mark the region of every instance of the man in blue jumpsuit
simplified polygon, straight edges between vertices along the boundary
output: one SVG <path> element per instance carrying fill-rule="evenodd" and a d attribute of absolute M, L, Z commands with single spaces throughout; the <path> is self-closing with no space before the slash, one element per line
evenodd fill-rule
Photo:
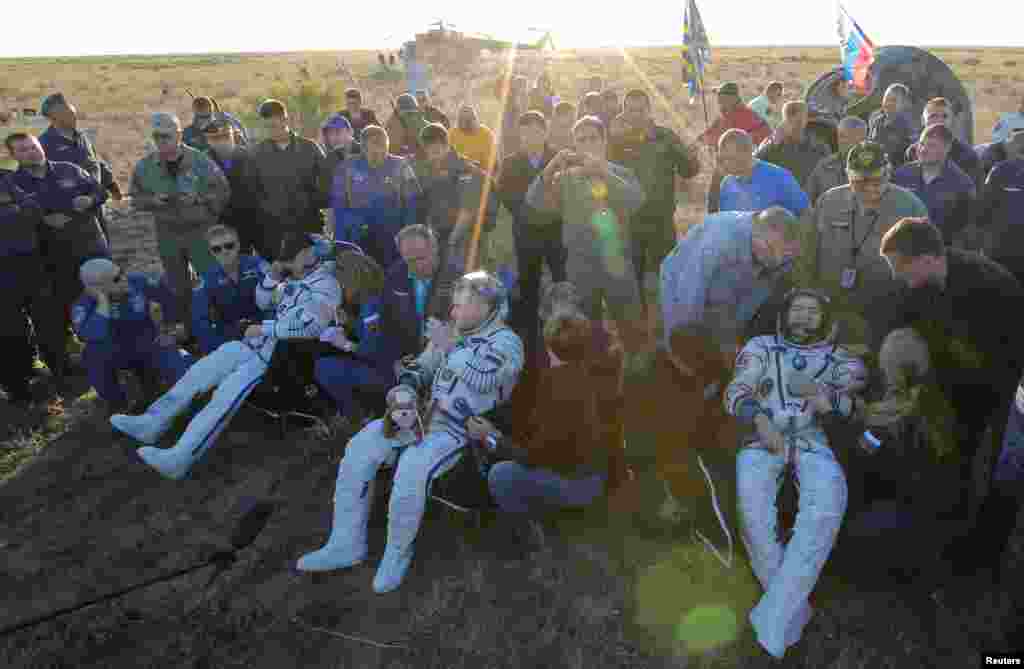
<path fill-rule="evenodd" d="M 138 273 L 127 274 L 117 265 L 107 258 L 95 258 L 83 264 L 80 272 L 85 291 L 73 307 L 72 318 L 76 332 L 87 343 L 82 357 L 91 385 L 113 413 L 128 409 L 127 397 L 117 378 L 118 371 L 126 369 L 137 371 L 145 381 L 155 373 L 166 381 L 176 382 L 194 361 L 191 356 L 179 350 L 173 340 L 160 335 L 160 326 L 165 318 L 174 319 L 179 309 L 177 297 L 164 282 Z"/>
<path fill-rule="evenodd" d="M 348 415 L 356 404 L 356 391 L 365 392 L 378 391 L 382 397 L 394 382 L 394 364 L 398 359 L 393 347 L 389 347 L 381 332 L 380 297 L 364 299 L 360 307 L 359 315 L 351 324 L 351 340 L 342 325 L 326 328 L 319 339 L 337 349 L 337 355 L 327 355 L 319 358 L 315 364 L 314 380 L 334 401 L 340 415 Z"/>
<path fill-rule="evenodd" d="M 363 133 L 364 150 L 362 155 L 338 164 L 334 174 L 329 200 L 336 241 L 345 241 L 357 244 L 382 267 L 387 268 L 400 258 L 394 237 L 400 229 L 416 222 L 417 201 L 421 194 L 419 183 L 410 164 L 404 159 L 389 153 L 390 143 L 386 131 L 378 126 L 368 126 Z"/>
<path fill-rule="evenodd" d="M 79 167 L 70 163 L 49 161 L 37 138 L 23 133 L 14 133 L 5 140 L 8 151 L 21 167 L 12 177 L 15 184 L 36 199 L 43 211 L 45 225 L 39 229 L 45 279 L 39 288 L 41 298 L 54 302 L 54 308 L 65 309 L 64 327 L 55 332 L 44 332 L 36 335 L 56 340 L 43 345 L 45 360 L 53 376 L 53 381 L 59 385 L 68 370 L 69 361 L 63 351 L 66 326 L 70 319 L 70 306 L 83 290 L 79 277 L 79 268 L 87 259 L 110 256 L 108 243 L 98 220 L 98 213 L 108 194 L 96 180 Z"/>
<path fill-rule="evenodd" d="M 39 112 L 50 121 L 50 127 L 40 135 L 39 140 L 47 156 L 56 161 L 73 163 L 84 170 L 107 190 L 116 202 L 122 199 L 122 193 L 109 165 L 99 157 L 89 138 L 77 129 L 78 116 L 76 107 L 59 92 L 44 98 Z M 101 208 L 99 212 L 99 221 L 105 235 L 110 236 Z"/>
<path fill-rule="evenodd" d="M 4 352 L 4 364 L 0 366 L 0 384 L 7 392 L 9 402 L 26 406 L 32 401 L 29 386 L 35 352 L 32 337 L 32 325 L 39 334 L 59 330 L 62 320 L 61 310 L 45 309 L 53 303 L 39 299 L 38 294 L 42 278 L 37 230 L 42 224 L 42 210 L 36 201 L 15 185 L 10 173 L 0 173 L 0 317 L 0 346 Z M 56 342 L 58 349 L 52 353 L 58 356 L 62 353 L 62 341 L 58 338 Z"/>
<path fill-rule="evenodd" d="M 255 255 L 241 255 L 238 232 L 226 225 L 215 225 L 207 231 L 206 236 L 211 253 L 218 263 L 202 275 L 199 285 L 192 292 L 192 332 L 203 355 L 209 354 L 228 341 L 240 340 L 247 326 L 264 320 L 264 313 L 257 305 L 255 299 L 256 288 L 261 284 L 270 267 L 269 263 Z"/>

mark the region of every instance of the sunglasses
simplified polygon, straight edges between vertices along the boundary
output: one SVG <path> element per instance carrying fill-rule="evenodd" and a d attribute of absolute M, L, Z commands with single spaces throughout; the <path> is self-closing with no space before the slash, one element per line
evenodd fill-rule
<path fill-rule="evenodd" d="M 210 250 L 212 254 L 217 255 L 223 252 L 235 251 L 238 246 L 238 242 L 229 242 L 221 245 L 211 245 Z"/>

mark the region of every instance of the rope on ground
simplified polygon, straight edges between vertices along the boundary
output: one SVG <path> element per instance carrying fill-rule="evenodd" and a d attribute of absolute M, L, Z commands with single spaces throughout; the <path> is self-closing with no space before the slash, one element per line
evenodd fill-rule
<path fill-rule="evenodd" d="M 291 620 L 301 627 L 339 638 L 364 643 L 379 648 L 387 648 L 408 649 L 409 647 L 405 645 L 380 642 L 364 638 L 306 624 L 296 617 Z"/>
<path fill-rule="evenodd" d="M 722 564 L 727 568 L 731 568 L 734 554 L 734 544 L 732 536 L 721 510 L 716 490 L 711 476 L 702 459 L 698 454 L 698 462 L 705 477 L 711 492 L 713 506 L 716 516 L 727 539 L 728 545 L 728 558 L 723 557 L 721 553 L 710 540 L 706 538 L 700 530 L 696 530 L 696 535 Z"/>

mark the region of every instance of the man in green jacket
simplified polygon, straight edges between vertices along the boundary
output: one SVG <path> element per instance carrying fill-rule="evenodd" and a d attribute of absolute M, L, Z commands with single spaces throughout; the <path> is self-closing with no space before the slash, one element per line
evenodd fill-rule
<path fill-rule="evenodd" d="M 677 241 L 674 217 L 677 204 L 675 175 L 691 183 L 701 168 L 698 152 L 692 147 L 686 146 L 675 132 L 669 128 L 655 124 L 651 114 L 651 103 L 647 92 L 635 88 L 627 93 L 624 100 L 624 111 L 613 122 L 610 131 L 608 157 L 610 161 L 631 169 L 639 180 L 646 195 L 645 204 L 630 218 L 629 228 L 633 267 L 636 274 L 642 306 L 647 313 L 647 292 L 644 288 L 646 272 L 650 269 L 656 272 Z"/>
<path fill-rule="evenodd" d="M 320 209 L 327 208 L 326 196 L 321 187 L 321 175 L 325 168 L 326 158 L 324 151 L 316 142 L 302 137 L 290 128 L 288 111 L 282 102 L 270 99 L 260 105 L 259 113 L 269 126 L 269 137 L 255 146 L 250 153 L 250 171 L 262 220 L 256 226 L 262 233 L 263 242 L 256 247 L 263 259 L 274 260 L 279 254 L 284 232 L 295 229 L 318 234 L 324 232 Z"/>
<path fill-rule="evenodd" d="M 184 328 L 186 332 L 191 319 L 188 313 L 192 286 L 189 264 L 197 274 L 205 273 L 216 263 L 208 249 L 204 234 L 207 228 L 217 222 L 230 196 L 230 188 L 224 174 L 214 161 L 205 154 L 183 144 L 181 122 L 174 114 L 160 112 L 152 116 L 152 136 L 157 149 L 136 164 L 131 181 L 131 193 L 136 210 L 151 212 L 154 216 L 159 254 L 171 288 L 181 301 L 184 312 Z"/>

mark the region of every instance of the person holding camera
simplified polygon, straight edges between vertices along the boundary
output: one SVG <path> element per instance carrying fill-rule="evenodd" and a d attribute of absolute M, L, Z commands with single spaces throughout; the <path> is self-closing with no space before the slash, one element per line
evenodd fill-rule
<path fill-rule="evenodd" d="M 236 230 L 224 225 L 216 225 L 207 230 L 205 236 L 216 262 L 210 270 L 201 275 L 199 285 L 192 291 L 192 332 L 200 351 L 204 355 L 211 353 L 228 341 L 240 340 L 248 326 L 263 320 L 263 312 L 256 303 L 255 290 L 263 281 L 270 269 L 270 263 L 255 255 L 241 254 L 239 236 Z"/>
<path fill-rule="evenodd" d="M 158 148 L 136 164 L 131 181 L 131 194 L 136 209 L 154 214 L 159 255 L 171 288 L 182 303 L 181 315 L 187 331 L 191 324 L 191 281 L 190 264 L 196 273 L 206 273 L 217 263 L 210 253 L 204 234 L 206 229 L 217 222 L 230 197 L 230 187 L 224 174 L 213 159 L 199 151 L 183 144 L 181 122 L 174 114 L 159 112 L 152 116 L 152 137 Z"/>
<path fill-rule="evenodd" d="M 641 319 L 639 290 L 631 256 L 629 219 L 645 203 L 646 193 L 632 170 L 611 162 L 607 158 L 608 137 L 604 124 L 597 117 L 585 116 L 572 127 L 575 150 L 561 150 L 531 183 L 526 196 L 526 204 L 538 210 L 559 213 L 563 220 L 563 242 L 567 252 L 566 279 L 575 285 L 583 300 L 585 314 L 593 320 L 602 318 L 602 303 L 606 304 L 622 338 L 626 353 L 637 353 L 641 347 L 642 329 L 637 326 Z"/>

